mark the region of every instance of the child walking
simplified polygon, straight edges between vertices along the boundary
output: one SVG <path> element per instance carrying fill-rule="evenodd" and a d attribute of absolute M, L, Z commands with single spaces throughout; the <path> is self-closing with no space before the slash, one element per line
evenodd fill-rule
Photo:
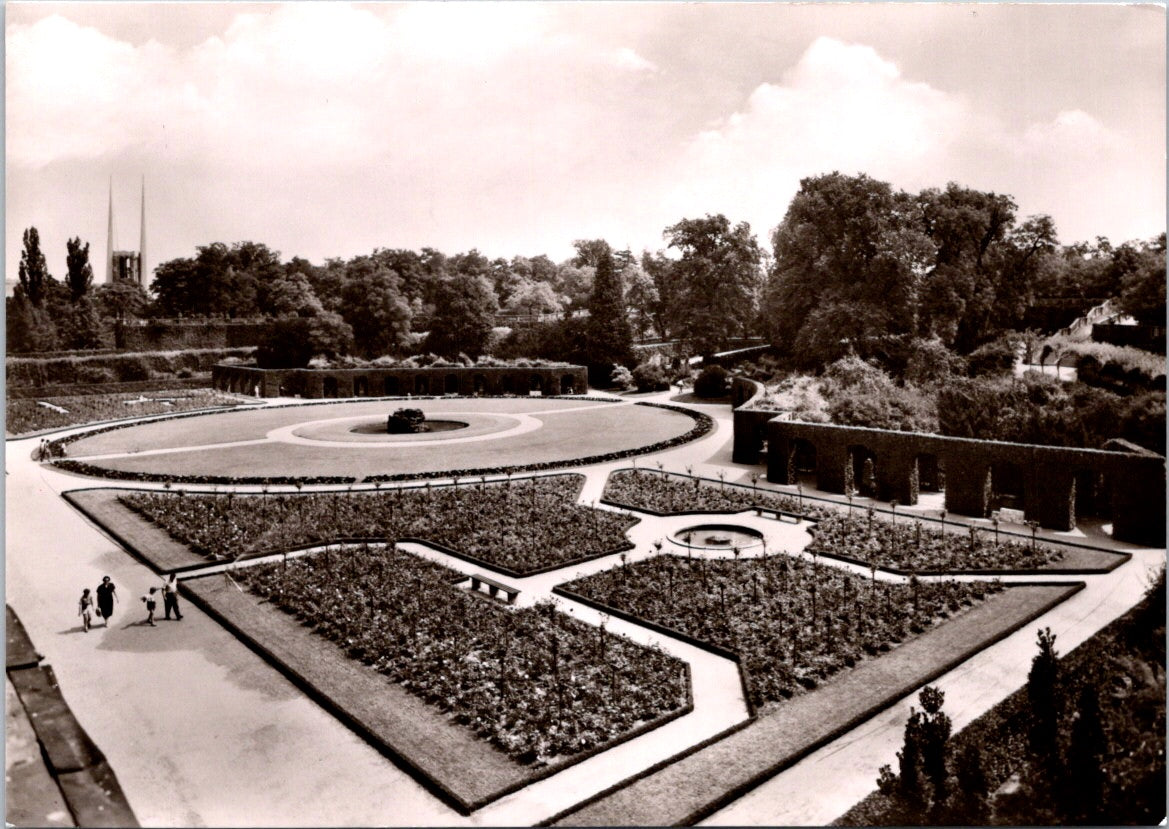
<path fill-rule="evenodd" d="M 142 600 L 145 604 L 147 612 L 147 616 L 145 623 L 151 626 L 156 626 L 154 620 L 154 614 L 156 607 L 156 594 L 159 589 L 158 587 L 150 587 L 148 593 L 143 596 Z"/>
<path fill-rule="evenodd" d="M 91 624 L 94 601 L 89 588 L 85 588 L 79 600 L 79 615 L 82 617 L 84 633 L 89 631 Z"/>

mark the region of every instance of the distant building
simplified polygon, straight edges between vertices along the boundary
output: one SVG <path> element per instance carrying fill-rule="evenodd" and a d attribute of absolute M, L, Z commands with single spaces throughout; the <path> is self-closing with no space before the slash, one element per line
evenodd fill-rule
<path fill-rule="evenodd" d="M 118 281 L 131 281 L 145 288 L 149 287 L 146 276 L 150 273 L 146 261 L 146 226 L 144 177 L 143 177 L 141 195 L 139 250 L 119 250 L 115 248 L 115 221 L 112 197 L 112 177 L 110 182 L 107 239 L 107 259 L 106 284 Z"/>

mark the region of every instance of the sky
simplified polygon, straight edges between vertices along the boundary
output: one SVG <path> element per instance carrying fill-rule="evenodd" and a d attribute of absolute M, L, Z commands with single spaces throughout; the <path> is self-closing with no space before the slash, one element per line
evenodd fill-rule
<path fill-rule="evenodd" d="M 1010 4 L 550 3 L 9 3 L 6 9 L 6 278 L 15 280 L 24 228 L 37 226 L 52 275 L 63 278 L 67 238 L 88 241 L 97 282 L 105 278 L 107 205 L 112 180 L 117 249 L 138 249 L 140 187 L 146 183 L 148 265 L 195 255 L 197 245 L 251 240 L 319 264 L 385 247 L 568 258 L 575 238 L 601 238 L 635 252 L 664 249 L 663 229 L 683 219 L 719 213 L 748 223 L 766 249 L 802 179 L 831 172 L 864 173 L 910 192 L 951 182 L 1013 196 L 1020 216 L 1052 215 L 1061 241 L 1147 239 L 1166 228 L 1165 6 Z"/>

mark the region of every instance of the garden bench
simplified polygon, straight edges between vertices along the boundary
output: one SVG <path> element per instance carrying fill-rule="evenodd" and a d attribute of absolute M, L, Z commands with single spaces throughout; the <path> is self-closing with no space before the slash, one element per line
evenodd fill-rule
<path fill-rule="evenodd" d="M 799 524 L 803 519 L 799 515 L 781 510 L 759 507 L 754 507 L 758 516 L 763 517 L 766 512 L 773 515 L 775 519 L 782 522 Z"/>
<path fill-rule="evenodd" d="M 486 587 L 490 597 L 497 598 L 497 593 L 501 592 L 505 594 L 508 604 L 514 604 L 516 598 L 521 591 L 517 588 L 502 584 L 481 574 L 474 574 L 470 576 L 471 582 L 471 589 L 474 591 L 480 591 L 481 585 Z"/>

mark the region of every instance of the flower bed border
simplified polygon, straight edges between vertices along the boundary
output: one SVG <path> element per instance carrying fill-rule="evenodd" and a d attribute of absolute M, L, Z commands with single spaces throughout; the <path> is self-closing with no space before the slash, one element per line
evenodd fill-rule
<path fill-rule="evenodd" d="M 465 768 L 448 774 L 438 770 L 422 768 L 425 761 L 414 752 L 395 746 L 393 732 L 367 726 L 356 711 L 352 699 L 322 687 L 305 675 L 297 665 L 276 655 L 258 638 L 227 610 L 213 600 L 199 594 L 188 582 L 201 580 L 194 577 L 179 586 L 185 596 L 314 700 L 361 738 L 400 767 L 411 777 L 461 814 L 468 815 L 486 805 L 608 750 L 659 728 L 693 711 L 692 679 L 689 664 L 682 661 L 683 683 L 687 699 L 678 709 L 659 716 L 626 733 L 588 750 L 537 769 L 525 767 L 485 741 L 473 738 L 492 754 L 499 756 L 502 765 L 514 765 L 520 778 L 483 794 L 475 795 L 466 784 Z M 385 685 L 418 702 L 433 713 L 434 721 L 448 724 L 442 714 L 388 679 L 381 678 Z M 301 635 L 312 638 L 316 635 L 291 616 L 271 608 L 299 628 Z M 345 656 L 335 643 L 321 638 L 320 643 L 334 649 L 356 670 L 360 670 L 357 663 Z M 261 599 L 248 592 L 246 597 L 262 612 Z M 215 578 L 218 573 L 204 578 Z"/>
<path fill-rule="evenodd" d="M 756 788 L 762 783 L 876 715 L 923 685 L 933 681 L 1029 624 L 1052 608 L 1066 601 L 1085 587 L 1084 582 L 1056 582 L 1034 581 L 1009 584 L 1005 590 L 983 604 L 987 606 L 1017 587 L 1059 587 L 1064 591 L 1027 609 L 1020 617 L 955 653 L 942 656 L 914 674 L 904 676 L 897 688 L 881 693 L 859 713 L 852 715 L 783 755 L 773 758 L 759 755 L 748 758 L 742 779 L 730 787 L 714 784 L 711 792 L 690 799 L 699 805 L 681 807 L 689 810 L 683 814 L 640 816 L 633 821 L 617 802 L 607 812 L 604 801 L 636 784 L 704 751 L 718 752 L 725 741 L 741 733 L 751 732 L 741 739 L 770 739 L 763 731 L 783 709 L 759 716 L 660 762 L 537 824 L 541 826 L 621 825 L 646 824 L 693 825 Z M 962 619 L 952 619 L 870 661 L 870 666 L 900 653 L 903 658 L 907 646 L 929 647 L 931 643 L 921 644 L 931 635 L 950 629 Z M 854 667 L 798 699 L 808 700 L 855 675 Z M 705 761 L 712 764 L 721 764 L 715 755 Z M 594 812 L 582 820 L 588 809 L 595 806 Z M 791 706 L 794 700 L 788 700 L 783 707 Z"/>
<path fill-rule="evenodd" d="M 408 473 L 395 473 L 365 476 L 361 483 L 375 483 L 545 471 L 595 465 L 667 450 L 703 437 L 714 428 L 714 421 L 709 415 L 678 406 L 640 401 L 632 404 L 674 411 L 686 415 L 695 421 L 695 425 L 684 434 L 646 446 L 580 458 L 504 466 Z M 59 458 L 50 462 L 58 469 L 80 475 L 111 480 L 168 483 L 186 483 L 234 486 L 238 485 L 351 484 L 359 482 L 357 478 L 344 476 L 313 476 L 307 477 L 285 476 L 259 477 L 211 475 L 177 475 L 109 469 L 69 458 Z M 185 417 L 200 416 L 208 412 L 167 414 L 147 421 L 119 422 L 59 439 L 50 443 L 50 448 L 54 453 L 73 441 L 121 428 L 128 428 L 144 422 L 158 422 Z M 310 403 L 284 404 L 263 407 L 270 409 L 355 402 L 329 399 Z M 597 402 L 618 403 L 623 401 L 607 398 L 547 395 L 543 399 L 589 400 Z M 358 402 L 374 402 L 394 400 L 445 399 L 444 397 L 428 397 L 360 398 Z"/>

